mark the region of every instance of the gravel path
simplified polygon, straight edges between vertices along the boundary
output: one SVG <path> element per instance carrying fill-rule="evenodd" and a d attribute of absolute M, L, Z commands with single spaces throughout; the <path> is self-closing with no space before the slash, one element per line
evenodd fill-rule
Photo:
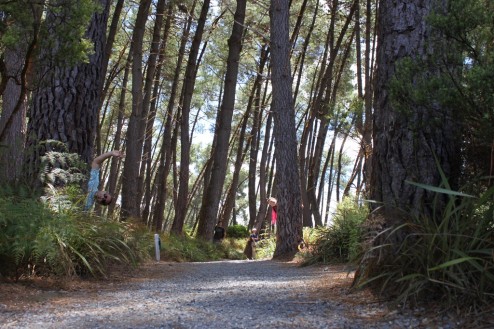
<path fill-rule="evenodd" d="M 364 295 L 344 296 L 345 289 L 337 286 L 328 287 L 329 279 L 336 283 L 340 279 L 348 283 L 348 278 L 342 269 L 335 270 L 331 267 L 317 266 L 300 268 L 293 264 L 270 261 L 221 261 L 223 262 L 154 264 L 156 273 L 152 277 L 136 278 L 115 284 L 99 285 L 93 289 L 84 289 L 72 291 L 49 290 L 35 296 L 30 305 L 4 304 L 0 301 L 0 328 L 251 328 L 391 328 L 465 328 L 447 316 L 431 319 L 410 312 L 406 314 L 389 310 L 381 303 L 356 300 L 351 304 L 352 297 L 364 299 Z M 339 295 L 331 297 L 327 293 Z"/>

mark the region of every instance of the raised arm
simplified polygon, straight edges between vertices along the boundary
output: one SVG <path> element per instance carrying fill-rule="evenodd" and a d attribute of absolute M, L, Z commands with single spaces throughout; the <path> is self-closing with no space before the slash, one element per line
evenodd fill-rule
<path fill-rule="evenodd" d="M 124 157 L 124 153 L 118 150 L 114 150 L 109 152 L 104 153 L 93 159 L 92 163 L 91 164 L 91 168 L 95 169 L 99 168 L 102 162 L 108 158 L 113 156 L 122 158 Z"/>

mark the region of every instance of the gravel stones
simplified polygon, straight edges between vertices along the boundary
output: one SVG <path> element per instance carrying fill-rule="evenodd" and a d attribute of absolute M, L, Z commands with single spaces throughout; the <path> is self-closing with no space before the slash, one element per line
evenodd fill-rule
<path fill-rule="evenodd" d="M 427 319 L 426 324 L 421 316 L 412 312 L 407 314 L 389 310 L 381 303 L 363 304 L 349 304 L 315 289 L 315 283 L 330 279 L 332 273 L 322 266 L 300 267 L 292 264 L 264 260 L 260 261 L 224 261 L 216 262 L 155 264 L 162 271 L 151 278 L 130 281 L 113 285 L 107 289 L 92 291 L 53 292 L 51 297 L 28 308 L 17 308 L 0 304 L 0 328 L 168 328 L 173 329 L 240 328 L 326 328 L 350 329 L 365 328 L 436 328 L 451 329 L 462 327 L 452 318 Z"/>

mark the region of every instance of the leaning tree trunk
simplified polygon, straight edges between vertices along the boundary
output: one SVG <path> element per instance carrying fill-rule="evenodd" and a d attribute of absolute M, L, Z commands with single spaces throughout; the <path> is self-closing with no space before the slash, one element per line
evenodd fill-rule
<path fill-rule="evenodd" d="M 270 24 L 271 34 L 270 47 L 272 55 L 272 81 L 273 97 L 271 109 L 274 113 L 274 129 L 276 165 L 276 175 L 278 207 L 277 236 L 276 247 L 273 258 L 293 257 L 297 251 L 298 243 L 302 236 L 301 197 L 297 157 L 297 145 L 295 127 L 295 120 L 292 90 L 292 80 L 290 62 L 289 21 L 289 2 L 282 0 L 272 0 L 270 10 Z"/>
<path fill-rule="evenodd" d="M 207 189 L 204 193 L 203 200 L 199 216 L 199 221 L 198 236 L 206 240 L 212 240 L 213 236 L 212 233 L 217 219 L 220 200 L 226 175 L 229 143 L 231 132 L 231 128 L 235 99 L 240 58 L 240 54 L 242 47 L 242 37 L 244 29 L 243 25 L 245 20 L 246 0 L 237 0 L 237 5 L 234 17 L 234 23 L 231 35 L 228 41 L 229 49 L 224 87 L 225 91 L 223 101 L 218 115 L 217 126 L 215 132 L 215 137 L 216 141 L 212 158 L 212 170 Z"/>

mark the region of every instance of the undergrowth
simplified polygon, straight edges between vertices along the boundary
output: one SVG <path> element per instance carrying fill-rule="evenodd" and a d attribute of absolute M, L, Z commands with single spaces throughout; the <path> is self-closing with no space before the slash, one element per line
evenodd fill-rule
<path fill-rule="evenodd" d="M 327 227 L 318 227 L 309 231 L 304 232 L 305 249 L 301 253 L 303 260 L 302 265 L 309 265 L 317 263 L 342 263 L 355 262 L 362 253 L 361 244 L 363 240 L 362 225 L 368 214 L 367 208 L 360 205 L 352 197 L 346 197 L 338 205 L 331 225 Z"/>
<path fill-rule="evenodd" d="M 220 243 L 215 244 L 207 241 L 191 237 L 187 234 L 180 236 L 172 234 L 163 234 L 161 237 L 161 248 L 160 259 L 165 261 L 186 262 L 197 262 L 214 261 L 228 259 L 241 259 L 245 258 L 243 254 L 243 239 L 231 238 L 226 238 Z"/>
<path fill-rule="evenodd" d="M 421 185 L 421 188 L 448 195 L 449 201 L 443 211 L 435 217 L 423 216 L 409 217 L 400 225 L 386 228 L 373 238 L 374 242 L 364 255 L 357 273 L 355 283 L 357 287 L 370 286 L 375 288 L 384 295 L 393 297 L 397 303 L 412 303 L 426 299 L 440 300 L 445 306 L 457 307 L 461 305 L 474 310 L 493 303 L 494 297 L 494 187 L 475 197 L 450 190 L 448 186 L 444 189 Z"/>
<path fill-rule="evenodd" d="M 22 277 L 36 275 L 77 276 L 105 276 L 109 267 L 114 264 L 123 264 L 134 266 L 149 257 L 152 246 L 150 235 L 147 229 L 131 223 L 123 223 L 106 219 L 90 214 L 82 212 L 78 206 L 62 198 L 63 206 L 57 205 L 56 196 L 42 199 L 31 195 L 23 189 L 0 191 L 0 277 L 13 278 L 17 280 Z"/>

